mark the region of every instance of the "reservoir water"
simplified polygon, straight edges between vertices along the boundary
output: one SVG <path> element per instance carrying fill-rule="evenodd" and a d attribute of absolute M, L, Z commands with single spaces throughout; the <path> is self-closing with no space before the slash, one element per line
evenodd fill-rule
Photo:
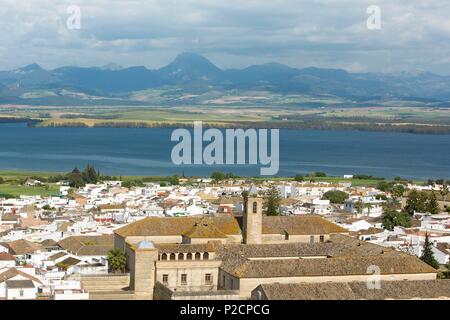
<path fill-rule="evenodd" d="M 23 123 L 0 124 L 0 170 L 15 170 L 69 172 L 75 166 L 81 168 L 88 164 L 92 164 L 104 174 L 119 175 L 170 175 L 183 173 L 188 176 L 207 176 L 214 171 L 232 172 L 239 175 L 254 176 L 259 175 L 259 167 L 246 165 L 240 166 L 174 166 L 171 161 L 171 151 L 176 142 L 171 142 L 170 138 L 173 128 L 32 128 Z M 286 176 L 317 171 L 325 172 L 330 175 L 365 174 L 389 178 L 400 176 L 413 179 L 442 178 L 450 178 L 450 135 L 429 135 L 381 132 L 280 130 L 280 169 L 278 175 Z"/>

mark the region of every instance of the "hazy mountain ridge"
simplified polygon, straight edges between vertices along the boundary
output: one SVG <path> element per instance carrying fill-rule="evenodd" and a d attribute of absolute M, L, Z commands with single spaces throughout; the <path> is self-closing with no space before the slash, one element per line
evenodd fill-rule
<path fill-rule="evenodd" d="M 243 69 L 233 69 L 223 70 L 201 55 L 190 53 L 181 53 L 173 62 L 157 70 L 151 70 L 141 66 L 124 68 L 114 64 L 110 64 L 102 67 L 63 67 L 52 70 L 45 70 L 35 63 L 12 71 L 0 71 L 0 103 L 64 104 L 67 97 L 67 104 L 77 103 L 81 104 L 128 103 L 180 103 L 185 102 L 205 103 L 211 99 L 230 96 L 248 96 L 248 92 L 270 95 L 303 95 L 309 97 L 333 96 L 340 100 L 358 103 L 365 101 L 403 100 L 447 105 L 450 98 L 450 77 L 437 75 L 427 72 L 406 72 L 393 74 L 371 73 L 352 73 L 338 69 L 324 69 L 312 67 L 299 69 L 276 63 L 249 66 Z M 266 103 L 274 103 L 269 97 Z"/>

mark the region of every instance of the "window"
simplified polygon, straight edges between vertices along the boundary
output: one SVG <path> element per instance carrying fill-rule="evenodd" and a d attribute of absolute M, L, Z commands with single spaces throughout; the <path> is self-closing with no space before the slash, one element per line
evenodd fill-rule
<path fill-rule="evenodd" d="M 258 202 L 257 204 L 257 202 L 253 202 L 253 213 L 257 213 Z"/>
<path fill-rule="evenodd" d="M 171 253 L 170 256 L 170 260 L 172 261 L 176 259 L 176 257 L 174 253 Z"/>
<path fill-rule="evenodd" d="M 212 275 L 210 274 L 205 274 L 205 283 L 208 284 L 212 284 Z"/>
<path fill-rule="evenodd" d="M 188 253 L 186 259 L 188 260 L 192 260 L 192 253 Z"/>
<path fill-rule="evenodd" d="M 325 240 L 325 239 L 324 235 L 320 235 L 320 242 L 324 242 Z"/>
<path fill-rule="evenodd" d="M 167 254 L 163 253 L 161 256 L 161 260 L 164 260 L 162 261 L 167 260 Z"/>
<path fill-rule="evenodd" d="M 22 289 L 20 289 L 19 293 L 22 298 L 24 295 L 24 290 Z"/>
<path fill-rule="evenodd" d="M 314 243 L 314 235 L 311 235 L 310 238 L 310 242 L 311 244 Z"/>
<path fill-rule="evenodd" d="M 168 284 L 168 274 L 163 274 L 162 280 L 164 284 Z"/>
<path fill-rule="evenodd" d="M 208 260 L 209 258 L 209 253 L 207 252 L 206 251 L 203 255 L 203 260 Z"/>
<path fill-rule="evenodd" d="M 201 260 L 201 254 L 197 252 L 195 255 L 195 260 Z"/>
<path fill-rule="evenodd" d="M 187 274 L 182 274 L 181 277 L 181 283 L 182 285 L 186 285 L 187 283 Z"/>
<path fill-rule="evenodd" d="M 285 240 L 288 241 L 289 239 L 289 233 L 285 231 Z"/>

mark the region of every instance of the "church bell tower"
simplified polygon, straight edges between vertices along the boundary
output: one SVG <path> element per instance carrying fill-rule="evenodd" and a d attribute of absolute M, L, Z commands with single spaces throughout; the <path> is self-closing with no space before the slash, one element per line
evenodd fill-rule
<path fill-rule="evenodd" d="M 244 204 L 243 221 L 243 242 L 246 244 L 258 244 L 262 243 L 262 213 L 263 199 L 255 193 L 249 193 L 243 195 Z"/>

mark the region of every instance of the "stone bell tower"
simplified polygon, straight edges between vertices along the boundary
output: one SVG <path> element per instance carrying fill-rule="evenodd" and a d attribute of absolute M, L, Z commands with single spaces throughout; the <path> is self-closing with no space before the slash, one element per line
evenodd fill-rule
<path fill-rule="evenodd" d="M 246 244 L 258 244 L 262 243 L 262 219 L 263 217 L 262 212 L 263 200 L 260 196 L 259 198 L 256 193 L 247 193 L 243 195 L 244 201 L 243 224 L 243 242 Z"/>

